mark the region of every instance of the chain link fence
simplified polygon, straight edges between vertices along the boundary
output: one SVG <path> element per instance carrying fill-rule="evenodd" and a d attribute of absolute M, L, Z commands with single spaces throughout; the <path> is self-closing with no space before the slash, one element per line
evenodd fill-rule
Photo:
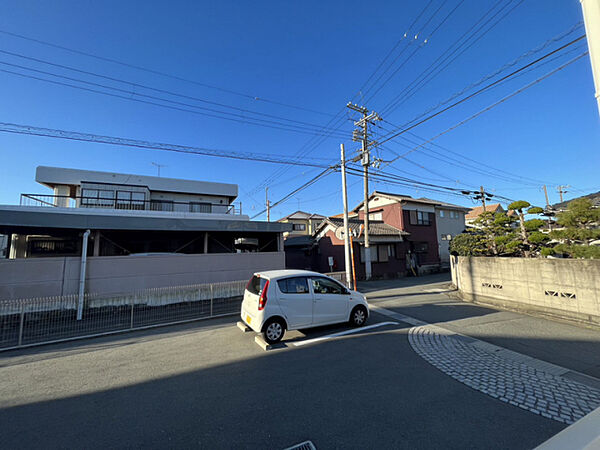
<path fill-rule="evenodd" d="M 156 288 L 129 293 L 102 295 L 90 293 L 84 295 L 83 313 L 81 320 L 77 320 L 78 296 L 74 295 L 0 301 L 0 350 L 4 350 L 41 344 L 101 335 L 170 324 L 174 324 L 207 318 L 238 314 L 247 281 L 230 282 Z"/>

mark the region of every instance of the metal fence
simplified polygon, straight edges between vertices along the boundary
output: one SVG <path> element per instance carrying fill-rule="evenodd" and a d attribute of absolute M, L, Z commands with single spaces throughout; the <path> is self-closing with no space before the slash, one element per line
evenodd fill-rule
<path fill-rule="evenodd" d="M 4 350 L 41 344 L 101 335 L 170 324 L 181 323 L 206 318 L 238 314 L 245 287 L 246 281 L 228 282 L 148 289 L 136 292 L 109 295 L 85 294 L 82 320 L 77 320 L 78 295 L 73 295 L 0 301 L 0 350 Z"/>
<path fill-rule="evenodd" d="M 216 213 L 236 215 L 242 215 L 242 202 L 228 204 L 204 202 L 147 199 L 142 195 L 142 199 L 119 198 L 114 191 L 105 191 L 110 195 L 107 197 L 97 196 L 77 196 L 22 193 L 20 199 L 20 206 L 55 207 L 84 208 L 93 208 L 127 210 L 142 210 L 176 212 L 197 213 Z"/>

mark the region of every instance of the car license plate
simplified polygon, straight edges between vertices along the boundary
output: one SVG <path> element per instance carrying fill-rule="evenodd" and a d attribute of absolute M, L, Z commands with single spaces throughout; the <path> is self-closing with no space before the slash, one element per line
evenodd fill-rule
<path fill-rule="evenodd" d="M 247 324 L 251 324 L 251 317 L 248 315 L 247 314 L 246 319 Z"/>

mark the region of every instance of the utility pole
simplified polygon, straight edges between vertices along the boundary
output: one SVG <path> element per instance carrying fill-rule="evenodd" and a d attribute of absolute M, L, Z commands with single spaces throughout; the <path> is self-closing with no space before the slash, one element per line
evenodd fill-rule
<path fill-rule="evenodd" d="M 567 193 L 566 189 L 570 186 L 568 185 L 560 185 L 556 187 L 559 194 L 561 203 L 563 202 L 563 194 Z"/>
<path fill-rule="evenodd" d="M 543 185 L 543 188 L 545 196 L 546 204 L 546 208 L 542 215 L 548 217 L 548 225 L 549 231 L 552 231 L 552 218 L 554 215 L 553 211 L 552 211 L 549 203 L 549 199 L 546 185 Z"/>
<path fill-rule="evenodd" d="M 369 194 L 368 189 L 368 168 L 371 163 L 370 158 L 370 146 L 376 144 L 376 141 L 369 142 L 368 125 L 372 124 L 376 121 L 381 120 L 377 113 L 371 112 L 365 107 L 348 102 L 347 107 L 352 110 L 360 113 L 363 117 L 354 123 L 359 128 L 353 132 L 353 141 L 362 141 L 362 146 L 360 152 L 364 174 L 364 220 L 365 236 L 364 240 L 365 254 L 365 276 L 366 280 L 370 280 L 372 275 L 371 258 L 369 240 L 369 211 L 368 198 Z"/>
<path fill-rule="evenodd" d="M 346 284 L 348 288 L 356 289 L 351 282 L 350 251 L 350 236 L 348 220 L 348 204 L 347 195 L 346 174 L 345 151 L 344 144 L 341 144 L 341 162 L 342 184 L 343 208 L 344 232 L 345 267 L 346 277 Z"/>
<path fill-rule="evenodd" d="M 483 212 L 486 212 L 485 196 L 485 192 L 483 186 L 480 186 L 480 191 L 482 204 L 483 208 Z"/>
<path fill-rule="evenodd" d="M 470 195 L 471 193 L 474 194 L 472 198 L 477 201 L 481 201 L 482 202 L 483 212 L 486 212 L 486 199 L 490 201 L 493 196 L 493 195 L 485 192 L 483 186 L 480 186 L 480 190 L 478 191 L 463 191 L 463 194 Z"/>
<path fill-rule="evenodd" d="M 268 199 L 268 187 L 266 187 L 265 190 L 266 206 L 267 222 L 270 222 L 270 203 Z"/>
<path fill-rule="evenodd" d="M 598 105 L 599 113 L 600 111 L 600 0 L 580 0 L 582 9 L 586 32 L 590 59 L 596 91 L 595 95 Z"/>
<path fill-rule="evenodd" d="M 547 194 L 547 189 L 546 185 L 543 185 L 543 188 L 545 196 L 546 204 L 546 208 L 549 210 L 550 207 L 548 193 Z"/>

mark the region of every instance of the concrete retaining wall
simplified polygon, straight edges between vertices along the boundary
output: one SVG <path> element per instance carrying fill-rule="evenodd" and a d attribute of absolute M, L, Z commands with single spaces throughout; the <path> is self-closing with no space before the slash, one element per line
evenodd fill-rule
<path fill-rule="evenodd" d="M 600 260 L 560 259 L 498 258 L 476 257 L 452 257 L 451 259 L 452 265 L 452 280 L 459 290 L 463 299 L 526 312 L 537 312 L 596 325 L 600 325 Z"/>
<path fill-rule="evenodd" d="M 88 258 L 86 277 L 86 292 L 102 294 L 129 292 L 151 288 L 234 281 L 250 279 L 252 272 L 285 268 L 285 254 L 281 252 L 263 252 L 261 253 L 172 255 L 93 257 Z M 77 294 L 78 290 L 80 263 L 80 257 L 66 257 L 64 258 L 47 258 L 0 260 L 0 300 Z"/>

